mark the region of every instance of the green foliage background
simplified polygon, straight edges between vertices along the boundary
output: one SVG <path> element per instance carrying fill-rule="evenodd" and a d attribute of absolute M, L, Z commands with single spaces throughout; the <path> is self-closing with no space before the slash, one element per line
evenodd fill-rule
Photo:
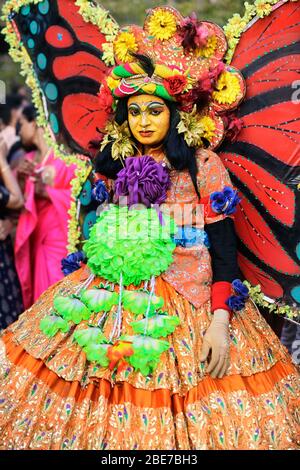
<path fill-rule="evenodd" d="M 94 2 L 100 4 L 112 13 L 114 17 L 121 25 L 132 24 L 132 23 L 142 25 L 145 17 L 145 12 L 147 9 L 162 5 L 168 5 L 176 7 L 183 15 L 187 15 L 194 11 L 197 13 L 198 18 L 213 21 L 223 26 L 230 17 L 235 13 L 243 13 L 244 8 L 243 6 L 244 0 L 165 0 L 160 1 L 150 0 L 98 0 Z M 19 70 L 18 66 L 14 64 L 4 50 L 3 40 L 0 36 L 0 79 L 6 82 L 8 92 L 12 85 L 23 83 L 23 79 L 19 74 Z M 0 0 L 0 8 L 5 2 L 4 0 Z"/>

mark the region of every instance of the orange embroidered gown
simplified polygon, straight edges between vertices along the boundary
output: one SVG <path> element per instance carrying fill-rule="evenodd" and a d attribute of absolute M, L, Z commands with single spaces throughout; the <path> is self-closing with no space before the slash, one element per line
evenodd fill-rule
<path fill-rule="evenodd" d="M 206 364 L 199 361 L 203 338 L 212 318 L 210 308 L 211 264 L 207 247 L 201 246 L 194 249 L 176 248 L 173 265 L 156 281 L 155 294 L 164 297 L 164 310 L 179 316 L 181 323 L 168 338 L 171 347 L 162 355 L 158 368 L 147 378 L 130 367 L 117 373 L 87 361 L 85 354 L 73 340 L 74 329 L 65 334 L 60 332 L 53 338 L 46 337 L 40 330 L 40 321 L 51 311 L 53 298 L 59 292 L 74 293 L 89 275 L 87 268 L 82 268 L 47 290 L 34 305 L 21 316 L 18 321 L 2 333 L 0 340 L 0 449 L 91 449 L 95 450 L 170 449 L 295 449 L 300 447 L 300 384 L 299 375 L 287 352 L 260 314 L 252 302 L 248 301 L 244 310 L 234 316 L 230 326 L 230 352 L 231 364 L 224 379 L 212 379 L 206 372 Z M 211 152 L 198 152 L 198 182 L 201 195 L 205 196 L 230 184 L 227 173 L 217 156 Z M 172 187 L 169 192 L 167 203 L 196 203 L 196 196 L 188 173 L 171 170 Z M 200 228 L 223 218 L 205 219 L 201 210 L 194 222 Z M 128 334 L 133 317 L 130 312 L 124 311 L 122 331 Z M 104 326 L 104 333 L 111 331 L 115 313 L 113 310 Z M 97 314 L 88 322 L 96 325 L 101 315 Z M 102 279 L 96 278 L 90 286 L 99 285 Z M 84 327 L 81 323 L 76 329 Z"/>

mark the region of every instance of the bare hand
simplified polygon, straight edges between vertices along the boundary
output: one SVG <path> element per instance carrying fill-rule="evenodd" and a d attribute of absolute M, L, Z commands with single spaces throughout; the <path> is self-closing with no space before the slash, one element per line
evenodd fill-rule
<path fill-rule="evenodd" d="M 229 345 L 229 315 L 227 311 L 221 309 L 215 311 L 213 319 L 209 327 L 204 336 L 200 360 L 202 362 L 206 361 L 211 350 L 211 358 L 206 372 L 211 375 L 212 378 L 222 378 L 226 373 L 230 364 Z"/>
<path fill-rule="evenodd" d="M 12 231 L 14 226 L 12 222 L 10 220 L 6 219 L 4 220 L 0 220 L 0 241 L 2 241 L 6 240 L 9 235 L 10 235 Z"/>
<path fill-rule="evenodd" d="M 35 164 L 32 161 L 25 159 L 20 164 L 17 169 L 18 175 L 21 177 L 26 178 L 33 175 L 34 173 Z"/>

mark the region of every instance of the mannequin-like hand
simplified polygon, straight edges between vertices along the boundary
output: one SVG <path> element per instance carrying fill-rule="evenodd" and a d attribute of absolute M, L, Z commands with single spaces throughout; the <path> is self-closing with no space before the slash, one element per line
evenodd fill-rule
<path fill-rule="evenodd" d="M 225 374 L 230 364 L 229 347 L 229 314 L 226 310 L 220 309 L 214 312 L 213 319 L 209 327 L 204 336 L 200 360 L 203 363 L 208 357 L 211 350 L 211 358 L 206 372 L 211 375 L 212 378 L 222 378 Z"/>

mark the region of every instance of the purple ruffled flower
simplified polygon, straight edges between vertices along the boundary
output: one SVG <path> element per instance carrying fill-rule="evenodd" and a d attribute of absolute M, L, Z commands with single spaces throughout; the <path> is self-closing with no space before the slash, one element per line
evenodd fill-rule
<path fill-rule="evenodd" d="M 119 172 L 115 185 L 115 192 L 117 197 L 126 196 L 128 197 L 128 205 L 130 206 L 134 204 L 142 204 L 148 207 L 155 204 L 158 205 L 162 204 L 166 199 L 167 195 L 167 191 L 170 185 L 170 178 L 168 170 L 162 164 L 158 163 L 150 156 L 143 156 L 141 157 L 130 157 L 125 160 L 125 168 Z"/>
<path fill-rule="evenodd" d="M 241 296 L 237 296 L 233 295 L 227 299 L 226 303 L 229 307 L 230 309 L 234 311 L 238 311 L 242 310 L 245 306 L 245 298 Z"/>
<path fill-rule="evenodd" d="M 232 188 L 225 186 L 223 191 L 217 192 L 212 193 L 210 197 L 211 205 L 213 211 L 219 214 L 232 215 L 236 210 L 237 206 L 241 200 L 238 195 L 238 192 Z"/>
<path fill-rule="evenodd" d="M 82 263 L 85 259 L 85 255 L 82 251 L 78 251 L 69 255 L 61 261 L 62 271 L 64 274 L 66 276 L 76 271 L 81 267 L 81 261 Z"/>
<path fill-rule="evenodd" d="M 232 282 L 232 287 L 233 287 L 236 294 L 246 299 L 249 297 L 249 291 L 248 287 L 244 284 L 243 283 L 240 279 L 237 279 Z"/>
<path fill-rule="evenodd" d="M 98 180 L 95 184 L 92 191 L 92 196 L 93 200 L 97 201 L 99 204 L 103 204 L 107 199 L 108 201 L 109 195 L 105 184 L 102 180 Z"/>

